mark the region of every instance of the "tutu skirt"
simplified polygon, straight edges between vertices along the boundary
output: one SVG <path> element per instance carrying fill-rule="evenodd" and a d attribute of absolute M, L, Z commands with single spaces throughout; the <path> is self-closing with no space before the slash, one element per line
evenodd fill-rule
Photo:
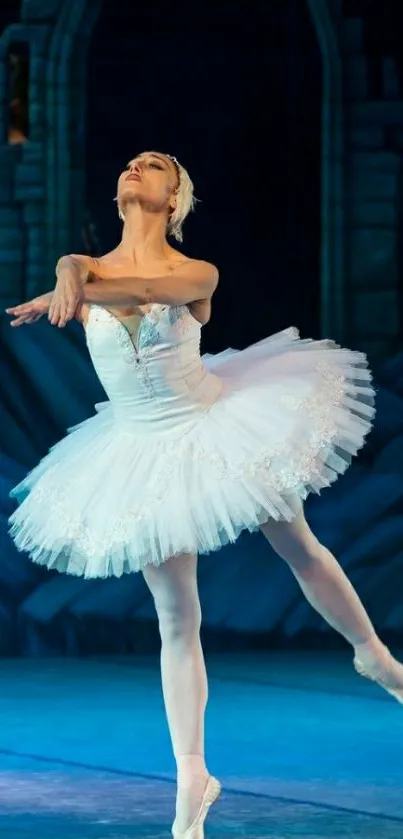
<path fill-rule="evenodd" d="M 235 540 L 243 529 L 253 531 L 269 519 L 289 521 L 295 516 L 298 502 L 330 485 L 344 471 L 363 444 L 374 417 L 374 390 L 365 355 L 324 340 L 299 339 L 297 330 L 291 327 L 241 351 L 230 349 L 213 356 L 203 356 L 203 364 L 223 382 L 219 399 L 184 433 L 142 434 L 117 426 L 109 402 L 96 406 L 97 414 L 71 429 L 11 493 L 20 503 L 10 518 L 10 532 L 18 549 L 28 551 L 32 560 L 49 568 L 89 578 L 115 576 L 140 570 L 149 563 L 157 565 L 170 557 L 185 552 L 205 554 Z"/>

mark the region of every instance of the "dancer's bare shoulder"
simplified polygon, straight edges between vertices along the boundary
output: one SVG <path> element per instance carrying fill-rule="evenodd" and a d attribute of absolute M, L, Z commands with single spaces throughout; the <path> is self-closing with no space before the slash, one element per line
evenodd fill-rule
<path fill-rule="evenodd" d="M 193 301 L 187 305 L 192 316 L 203 326 L 207 324 L 211 317 L 212 299 L 210 297 Z M 203 264 L 208 270 L 213 269 L 216 273 L 218 279 L 218 272 L 216 267 L 206 262 L 188 257 L 182 253 L 173 249 L 172 250 L 172 254 L 171 271 L 174 272 L 176 267 L 188 265 Z"/>

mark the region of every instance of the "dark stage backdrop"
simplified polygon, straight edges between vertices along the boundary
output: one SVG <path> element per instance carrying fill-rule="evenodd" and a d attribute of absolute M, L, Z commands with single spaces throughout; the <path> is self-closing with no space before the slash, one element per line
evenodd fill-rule
<path fill-rule="evenodd" d="M 120 233 L 113 199 L 119 172 L 141 150 L 156 149 L 175 154 L 191 173 L 200 203 L 194 216 L 186 222 L 184 248 L 188 254 L 215 262 L 221 271 L 221 283 L 216 296 L 212 322 L 204 332 L 205 346 L 214 352 L 228 345 L 243 346 L 291 324 L 299 326 L 304 336 L 319 337 L 319 281 L 321 57 L 305 1 L 296 0 L 229 3 L 225 0 L 169 4 L 160 1 L 138 4 L 104 0 L 102 13 L 95 29 L 89 54 L 87 154 L 88 202 L 95 219 L 103 249 L 113 247 Z"/>
<path fill-rule="evenodd" d="M 1 0 L 0 9 L 0 34 L 11 24 L 18 22 L 20 20 L 21 6 L 21 0 Z"/>

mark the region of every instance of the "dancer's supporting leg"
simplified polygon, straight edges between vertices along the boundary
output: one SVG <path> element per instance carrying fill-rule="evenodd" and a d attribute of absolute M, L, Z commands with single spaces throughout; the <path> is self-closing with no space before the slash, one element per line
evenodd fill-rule
<path fill-rule="evenodd" d="M 161 670 L 164 701 L 173 749 L 177 765 L 177 794 L 175 827 L 178 833 L 184 832 L 193 822 L 199 809 L 208 776 L 204 752 L 204 718 L 208 695 L 207 679 L 203 653 L 200 640 L 201 611 L 197 586 L 197 556 L 184 554 L 168 560 L 158 567 L 149 565 L 144 568 L 143 575 L 153 597 L 158 617 L 161 640 Z"/>
<path fill-rule="evenodd" d="M 305 518 L 302 503 L 295 502 L 299 507 L 299 512 L 291 522 L 277 522 L 270 520 L 261 527 L 263 533 L 277 554 L 287 562 L 308 601 L 317 612 L 354 647 L 356 659 L 362 664 L 366 675 L 380 682 L 387 689 L 397 689 L 403 692 L 403 666 L 393 658 L 377 635 L 368 615 L 355 590 L 337 561 L 330 551 L 320 543 L 311 530 Z"/>

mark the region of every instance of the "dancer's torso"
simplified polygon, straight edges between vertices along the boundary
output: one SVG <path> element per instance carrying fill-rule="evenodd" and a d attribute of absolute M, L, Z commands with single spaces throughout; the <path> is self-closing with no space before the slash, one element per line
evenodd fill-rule
<path fill-rule="evenodd" d="M 156 303 L 151 306 L 145 314 L 124 315 L 97 305 L 88 306 L 86 315 L 83 319 L 88 347 L 95 370 L 108 396 L 117 422 L 132 431 L 148 434 L 177 431 L 181 433 L 214 403 L 221 390 L 221 380 L 206 369 L 200 357 L 200 341 L 201 325 L 187 306 L 171 306 Z"/>

